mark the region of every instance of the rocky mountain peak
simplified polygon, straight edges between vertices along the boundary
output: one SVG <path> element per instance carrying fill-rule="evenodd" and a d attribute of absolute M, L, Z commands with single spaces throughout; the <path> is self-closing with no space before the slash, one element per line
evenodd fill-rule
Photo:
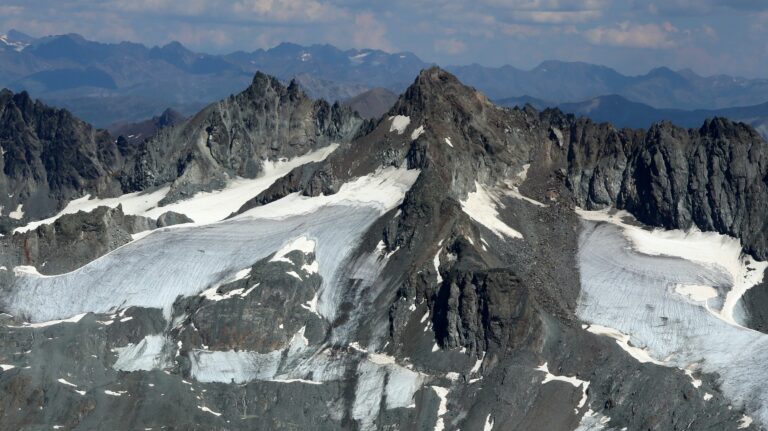
<path fill-rule="evenodd" d="M 165 204 L 201 190 L 208 191 L 223 187 L 228 179 L 236 176 L 254 178 L 262 172 L 265 161 L 296 157 L 331 144 L 350 141 L 364 121 L 349 108 L 310 99 L 294 81 L 286 87 L 275 78 L 257 71 L 250 86 L 243 92 L 211 105 L 186 122 L 152 139 L 140 150 L 141 158 L 132 162 L 125 180 L 128 189 L 141 189 L 173 182 Z M 178 161 L 169 165 L 168 159 Z"/>
<path fill-rule="evenodd" d="M 436 114 L 446 109 L 450 109 L 465 114 L 482 110 L 492 106 L 489 100 L 483 95 L 473 88 L 463 84 L 452 74 L 436 66 L 420 71 L 414 82 L 402 95 L 391 112 L 395 114 L 408 115 L 421 115 L 439 118 Z"/>
<path fill-rule="evenodd" d="M 733 138 L 742 135 L 747 138 L 755 140 L 760 140 L 762 139 L 758 133 L 752 127 L 740 122 L 735 122 L 723 117 L 714 117 L 705 121 L 699 130 L 699 135 L 715 138 Z"/>
<path fill-rule="evenodd" d="M 255 92 L 263 92 L 271 88 L 283 88 L 282 84 L 275 78 L 260 71 L 257 71 L 255 74 L 249 89 Z"/>
<path fill-rule="evenodd" d="M 183 120 L 184 116 L 177 111 L 171 108 L 168 108 L 160 114 L 157 118 L 155 122 L 158 127 L 164 127 L 175 124 L 179 123 Z"/>

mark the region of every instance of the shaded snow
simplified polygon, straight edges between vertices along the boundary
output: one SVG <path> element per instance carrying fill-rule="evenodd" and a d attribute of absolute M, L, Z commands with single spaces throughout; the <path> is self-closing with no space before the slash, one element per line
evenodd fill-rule
<path fill-rule="evenodd" d="M 138 343 L 114 349 L 119 356 L 113 366 L 114 369 L 122 371 L 132 371 L 162 369 L 170 365 L 171 362 L 169 346 L 169 342 L 165 336 L 161 334 L 147 335 Z"/>
<path fill-rule="evenodd" d="M 598 412 L 594 412 L 593 410 L 589 409 L 582 417 L 580 421 L 579 426 L 573 431 L 600 431 L 605 430 L 605 425 L 610 422 L 610 418 Z"/>

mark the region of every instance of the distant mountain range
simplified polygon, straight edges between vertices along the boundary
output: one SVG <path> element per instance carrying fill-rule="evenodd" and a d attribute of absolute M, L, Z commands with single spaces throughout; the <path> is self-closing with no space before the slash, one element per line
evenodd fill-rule
<path fill-rule="evenodd" d="M 520 107 L 529 104 L 539 110 L 554 106 L 564 112 L 586 117 L 598 122 L 608 122 L 617 127 L 642 128 L 648 128 L 655 123 L 663 121 L 669 121 L 681 127 L 699 127 L 705 120 L 717 117 L 723 117 L 750 124 L 764 136 L 768 138 L 768 103 L 750 106 L 715 109 L 684 110 L 678 109 L 658 109 L 645 104 L 631 101 L 617 95 L 610 95 L 592 98 L 581 102 L 559 104 L 527 96 L 497 100 L 498 104 L 509 107 L 516 106 Z"/>
<path fill-rule="evenodd" d="M 185 115 L 190 115 L 209 103 L 234 93 L 248 84 L 256 70 L 271 74 L 286 83 L 294 78 L 311 97 L 344 102 L 377 87 L 399 95 L 428 63 L 409 52 L 393 53 L 369 49 L 342 50 L 330 45 L 303 46 L 285 42 L 271 49 L 218 55 L 195 53 L 176 41 L 160 47 L 148 47 L 134 42 L 100 43 L 72 34 L 35 38 L 14 30 L 0 37 L 0 86 L 16 91 L 27 90 L 31 95 L 54 105 L 67 108 L 80 117 L 100 127 L 112 124 L 141 121 L 155 116 L 170 107 Z M 657 68 L 644 75 L 627 76 L 607 67 L 577 62 L 546 61 L 532 70 L 522 70 L 511 66 L 489 67 L 474 65 L 445 67 L 464 82 L 482 91 L 491 99 L 502 100 L 527 96 L 554 106 L 613 95 L 671 114 L 668 110 L 718 110 L 740 106 L 758 105 L 768 102 L 768 79 L 747 79 L 723 75 L 702 77 L 689 70 L 674 71 L 667 68 Z M 647 124 L 645 118 L 655 117 L 631 114 L 626 124 Z M 596 119 L 596 111 L 589 115 Z"/>
<path fill-rule="evenodd" d="M 345 105 L 349 106 L 360 114 L 363 118 L 378 119 L 392 107 L 398 99 L 398 95 L 384 88 L 377 87 L 344 101 Z"/>

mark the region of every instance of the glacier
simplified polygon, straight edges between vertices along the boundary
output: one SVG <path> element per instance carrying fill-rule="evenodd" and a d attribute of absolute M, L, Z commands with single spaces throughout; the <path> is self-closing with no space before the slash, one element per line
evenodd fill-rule
<path fill-rule="evenodd" d="M 742 326 L 733 320 L 731 307 L 736 307 L 733 293 L 741 294 L 754 283 L 760 282 L 766 264 L 741 255 L 738 240 L 711 233 L 654 230 L 644 229 L 635 224 L 621 222 L 618 217 L 597 213 L 581 212 L 584 226 L 580 239 L 578 258 L 582 288 L 577 307 L 577 316 L 589 325 L 600 325 L 593 332 L 606 334 L 625 345 L 631 339 L 632 355 L 642 362 L 649 362 L 685 370 L 697 388 L 701 385 L 693 376 L 694 372 L 717 374 L 721 392 L 738 408 L 742 408 L 762 424 L 768 424 L 768 394 L 762 389 L 768 375 L 764 365 L 768 360 L 768 335 Z M 695 297 L 679 292 L 679 286 L 708 286 L 719 294 L 715 297 Z"/>
<path fill-rule="evenodd" d="M 162 308 L 166 317 L 170 319 L 172 305 L 178 296 L 193 296 L 276 252 L 289 241 L 305 237 L 314 241 L 318 272 L 324 280 L 319 294 L 317 310 L 326 319 L 333 321 L 340 295 L 336 288 L 345 284 L 340 280 L 343 264 L 354 252 L 353 247 L 376 219 L 400 203 L 419 174 L 418 170 L 389 167 L 342 185 L 338 193 L 328 196 L 307 197 L 293 194 L 267 205 L 255 208 L 231 219 L 205 225 L 177 226 L 157 230 L 151 234 L 127 244 L 71 272 L 55 276 L 43 276 L 31 271 L 16 271 L 16 280 L 4 297 L 4 307 L 10 313 L 25 317 L 34 322 L 50 321 L 88 312 L 108 313 L 131 306 Z"/>

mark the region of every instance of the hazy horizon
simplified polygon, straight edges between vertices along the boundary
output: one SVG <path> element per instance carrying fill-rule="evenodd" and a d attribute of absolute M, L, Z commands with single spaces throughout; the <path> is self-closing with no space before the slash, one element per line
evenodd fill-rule
<path fill-rule="evenodd" d="M 604 0 L 482 0 L 469 5 L 456 0 L 424 1 L 392 1 L 385 5 L 351 0 L 328 1 L 308 0 L 189 1 L 182 5 L 166 0 L 75 0 L 63 5 L 49 0 L 9 0 L 0 9 L 0 26 L 8 30 L 13 28 L 37 37 L 56 34 L 77 33 L 88 39 L 103 42 L 131 41 L 151 46 L 177 41 L 194 51 L 215 54 L 271 48 L 284 41 L 302 45 L 331 44 L 342 49 L 359 48 L 381 49 L 388 52 L 412 52 L 424 61 L 445 66 L 477 63 L 491 68 L 506 65 L 528 70 L 547 60 L 577 61 L 608 66 L 626 75 L 639 75 L 661 66 L 676 70 L 689 69 L 703 76 L 725 74 L 753 78 L 764 77 L 768 65 L 768 2 L 756 0 L 674 0 L 670 1 L 634 0 L 620 3 Z"/>

